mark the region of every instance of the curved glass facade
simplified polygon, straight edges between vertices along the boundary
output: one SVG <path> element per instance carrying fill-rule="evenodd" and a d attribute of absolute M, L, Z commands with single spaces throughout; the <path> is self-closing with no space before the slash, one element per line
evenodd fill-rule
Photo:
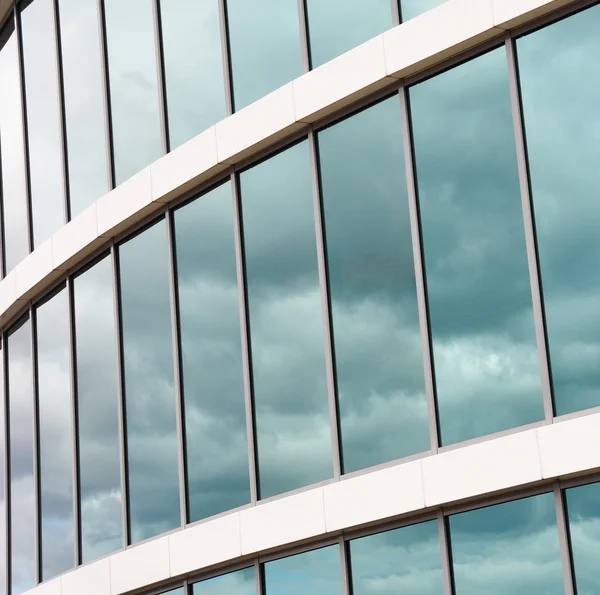
<path fill-rule="evenodd" d="M 14 595 L 88 562 L 181 527 L 284 494 L 503 433 L 600 407 L 600 317 L 597 312 L 600 213 L 597 196 L 600 4 L 488 45 L 461 60 L 424 73 L 351 112 L 311 125 L 288 144 L 223 173 L 199 190 L 125 232 L 57 279 L 49 292 L 32 298 L 2 330 L 0 456 L 0 584 Z M 0 146 L 1 262 L 3 275 L 110 190 L 225 117 L 387 29 L 437 6 L 442 1 L 207 0 L 203 2 L 155 0 L 35 0 L 19 3 L 0 29 Z M 455 595 L 541 593 L 586 595 L 600 588 L 595 570 L 599 485 L 586 477 L 577 484 L 542 486 L 534 492 L 432 513 L 282 552 L 168 586 L 174 595 L 295 593 Z"/>

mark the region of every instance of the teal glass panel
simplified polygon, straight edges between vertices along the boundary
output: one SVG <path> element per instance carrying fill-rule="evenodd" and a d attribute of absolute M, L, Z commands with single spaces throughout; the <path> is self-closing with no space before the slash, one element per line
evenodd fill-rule
<path fill-rule="evenodd" d="M 108 191 L 108 170 L 104 108 L 99 17 L 97 0 L 59 0 L 61 45 L 68 158 L 69 194 L 71 219 L 77 215 Z"/>
<path fill-rule="evenodd" d="M 301 75 L 303 71 L 297 0 L 227 0 L 234 105 L 237 111 Z"/>
<path fill-rule="evenodd" d="M 393 97 L 322 131 L 318 135 L 333 326 L 344 467 L 346 473 L 430 449 L 429 434 L 408 202 L 405 178 L 402 129 L 398 97 Z"/>
<path fill-rule="evenodd" d="M 175 212 L 175 228 L 182 355 L 190 520 L 195 521 L 249 503 L 250 494 L 240 326 L 231 184 L 226 183 Z"/>
<path fill-rule="evenodd" d="M 532 593 L 543 593 L 547 595 L 564 595 L 564 586 L 553 492 L 463 513 L 450 517 L 449 521 L 455 591 L 456 595 L 478 595 L 482 593 L 497 595 L 528 595 Z"/>
<path fill-rule="evenodd" d="M 161 220 L 119 247 L 127 433 L 131 538 L 133 544 L 181 525 L 178 467 L 178 444 L 177 439 L 169 279 L 168 248 L 165 220 Z"/>
<path fill-rule="evenodd" d="M 459 442 L 541 420 L 544 415 L 518 174 L 505 49 L 501 47 L 410 88 L 414 142 L 433 346 L 441 438 L 443 444 Z"/>
<path fill-rule="evenodd" d="M 240 179 L 244 234 L 257 434 L 258 458 L 261 496 L 265 498 L 330 478 L 333 472 L 322 319 L 308 145 L 305 141 L 242 173 Z"/>
<path fill-rule="evenodd" d="M 106 256 L 92 267 L 73 279 L 78 415 L 79 467 L 81 531 L 81 555 L 84 563 L 106 555 L 119 549 L 123 546 L 122 527 L 118 405 L 116 341 L 112 260 Z"/>
<path fill-rule="evenodd" d="M 430 521 L 409 526 L 350 541 L 351 566 L 353 595 L 393 595 L 397 594 L 440 595 L 444 594 L 438 525 L 437 521 Z"/>
<path fill-rule="evenodd" d="M 340 550 L 338 544 L 266 563 L 264 567 L 265 587 L 266 595 L 304 595 L 308 593 L 315 593 L 331 595 L 343 595 Z"/>
<path fill-rule="evenodd" d="M 315 68 L 347 51 L 376 36 L 393 26 L 391 6 L 390 0 L 307 0 L 307 14 L 312 68 Z"/>
<path fill-rule="evenodd" d="M 448 1 L 449 0 L 400 0 L 402 21 L 405 22 L 426 12 Z"/>
<path fill-rule="evenodd" d="M 253 567 L 218 576 L 192 585 L 192 595 L 256 595 L 256 573 Z"/>
<path fill-rule="evenodd" d="M 598 200 L 600 173 L 597 160 L 600 119 L 598 108 L 600 100 L 600 36 L 600 6 L 596 6 L 517 40 L 517 46 L 524 117 L 545 309 L 556 413 L 560 415 L 600 405 L 600 276 L 594 273 L 600 266 L 600 204 Z"/>
<path fill-rule="evenodd" d="M 218 0 L 186 0 L 175 2 L 168 0 L 161 0 L 161 16 L 170 144 L 172 149 L 208 128 L 226 116 L 225 103 L 225 91 Z"/>
<path fill-rule="evenodd" d="M 39 418 L 41 533 L 41 580 L 47 580 L 75 567 L 74 541 L 73 490 L 74 457 L 72 408 L 71 397 L 70 324 L 67 289 L 63 290 L 35 310 L 36 322 L 38 393 Z"/>

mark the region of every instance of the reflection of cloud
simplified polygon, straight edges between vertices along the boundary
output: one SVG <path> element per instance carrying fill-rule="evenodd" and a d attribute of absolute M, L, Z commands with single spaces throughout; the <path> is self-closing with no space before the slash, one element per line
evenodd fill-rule
<path fill-rule="evenodd" d="M 193 595 L 254 595 L 256 591 L 256 580 L 254 568 L 249 568 L 223 575 L 197 583 L 193 585 Z"/>

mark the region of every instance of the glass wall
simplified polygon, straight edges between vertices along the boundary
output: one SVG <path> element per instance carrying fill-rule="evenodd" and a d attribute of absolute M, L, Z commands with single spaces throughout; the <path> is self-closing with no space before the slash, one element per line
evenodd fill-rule
<path fill-rule="evenodd" d="M 178 459 L 169 280 L 168 246 L 164 219 L 119 247 L 121 301 L 127 429 L 129 504 L 132 543 L 157 535 L 180 525 Z"/>
<path fill-rule="evenodd" d="M 446 445 L 544 419 L 541 385 L 526 251 L 505 49 L 501 47 L 410 88 L 414 145 L 436 377 L 441 441 Z"/>
<path fill-rule="evenodd" d="M 111 110 L 115 175 L 115 181 L 117 185 L 143 169 L 162 155 L 155 39 L 152 0 L 104 0 L 105 11 Z"/>
<path fill-rule="evenodd" d="M 240 180 L 249 310 L 260 485 L 260 495 L 264 498 L 332 477 L 332 454 L 321 308 L 308 145 L 305 141 L 241 174 Z"/>
<path fill-rule="evenodd" d="M 64 193 L 62 139 L 59 104 L 60 106 L 57 66 L 55 16 L 53 0 L 36 0 L 22 11 L 21 18 L 27 116 L 33 233 L 34 247 L 38 247 L 65 223 L 65 197 Z"/>
<path fill-rule="evenodd" d="M 455 590 L 456 595 L 475 595 L 480 593 L 525 595 L 532 593 L 542 593 L 550 595 L 564 594 L 564 588 L 553 492 L 497 505 L 451 516 L 449 522 Z"/>
<path fill-rule="evenodd" d="M 396 96 L 347 119 L 318 134 L 332 312 L 344 466 L 346 473 L 430 449 L 427 414 L 408 202 L 404 173 L 403 143 L 399 102 Z"/>
<path fill-rule="evenodd" d="M 303 71 L 297 0 L 256 0 L 252 2 L 245 0 L 227 0 L 234 105 L 237 111 L 301 75 Z"/>
<path fill-rule="evenodd" d="M 0 177 L 2 181 L 2 219 L 4 235 L 4 271 L 8 272 L 29 253 L 29 239 L 23 126 L 23 115 L 22 111 L 17 37 L 14 30 L 9 34 L 9 29 L 14 29 L 14 25 L 10 22 L 0 36 L 0 84 L 2 91 L 0 95 Z M 5 43 L 1 40 L 3 36 L 8 36 Z"/>
<path fill-rule="evenodd" d="M 161 0 L 161 16 L 169 131 L 171 150 L 203 131 L 226 116 L 225 99 L 225 88 L 219 14 L 219 0 L 174 2 L 167 0 Z"/>
<path fill-rule="evenodd" d="M 75 563 L 73 501 L 73 454 L 74 450 L 71 384 L 71 361 L 68 292 L 64 289 L 35 310 L 37 350 L 37 382 L 39 417 L 41 537 L 41 579 L 46 580 L 72 568 Z"/>
<path fill-rule="evenodd" d="M 256 575 L 255 568 L 251 567 L 219 576 L 196 583 L 192 587 L 192 595 L 224 595 L 228 594 L 245 595 L 256 595 Z"/>
<path fill-rule="evenodd" d="M 10 504 L 9 520 L 10 524 L 9 550 L 10 554 L 10 581 L 11 595 L 19 595 L 35 586 L 36 576 L 36 536 L 36 488 L 34 482 L 34 408 L 31 333 L 30 320 L 25 320 L 16 328 L 10 331 L 6 339 L 7 361 L 7 379 L 10 446 L 10 474 L 9 478 Z"/>
<path fill-rule="evenodd" d="M 307 0 L 307 16 L 312 67 L 315 68 L 362 43 L 374 37 L 393 26 L 392 15 L 392 5 L 390 0 L 337 0 L 324 2 L 323 0 Z"/>
<path fill-rule="evenodd" d="M 78 416 L 79 467 L 81 532 L 81 557 L 83 562 L 95 559 L 117 550 L 123 545 L 122 530 L 118 405 L 118 386 L 113 283 L 113 273 L 110 256 L 105 258 L 73 280 L 73 295 Z"/>
<path fill-rule="evenodd" d="M 600 405 L 600 314 L 597 306 L 600 295 L 600 276 L 590 273 L 600 266 L 600 204 L 598 200 L 600 173 L 596 158 L 600 117 L 597 107 L 600 100 L 599 65 L 600 39 L 597 34 L 600 23 L 600 6 L 596 6 L 518 40 L 517 44 L 523 107 L 529 158 L 531 184 L 544 296 L 549 349 L 551 357 L 556 414 L 560 415 Z M 541 59 L 545 68 L 539 68 Z"/>
<path fill-rule="evenodd" d="M 184 395 L 190 520 L 194 521 L 250 502 L 247 436 L 241 348 L 241 336 L 235 252 L 231 186 L 228 182 L 175 212 L 175 221 Z"/>
<path fill-rule="evenodd" d="M 70 214 L 73 218 L 109 190 L 104 108 L 98 2 L 94 0 L 59 0 L 60 22 L 66 129 L 68 152 Z"/>
<path fill-rule="evenodd" d="M 401 14 L 402 21 L 404 22 L 422 14 L 444 3 L 449 0 L 400 0 Z"/>

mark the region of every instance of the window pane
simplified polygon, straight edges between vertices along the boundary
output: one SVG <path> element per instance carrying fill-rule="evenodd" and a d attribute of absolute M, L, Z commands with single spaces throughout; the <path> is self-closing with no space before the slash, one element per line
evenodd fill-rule
<path fill-rule="evenodd" d="M 24 148 L 18 55 L 16 35 L 14 31 L 0 52 L 0 111 L 0 173 L 2 180 L 2 199 L 6 272 L 10 272 L 29 252 Z"/>
<path fill-rule="evenodd" d="M 448 0 L 400 0 L 402 21 L 404 22 L 436 7 L 446 2 Z"/>
<path fill-rule="evenodd" d="M 105 0 L 106 28 L 108 55 L 116 185 L 127 179 L 161 156 L 160 123 L 152 0 Z"/>
<path fill-rule="evenodd" d="M 100 40 L 98 17 L 98 2 L 94 0 L 59 0 L 64 91 L 66 130 L 67 134 L 71 217 L 73 218 L 108 190 L 107 157 L 105 137 L 105 129 Z"/>
<path fill-rule="evenodd" d="M 342 595 L 342 577 L 339 545 L 334 545 L 266 563 L 264 567 L 266 594 L 271 595 L 304 595 L 308 593 L 315 593 L 331 595 Z"/>
<path fill-rule="evenodd" d="M 66 288 L 36 310 L 37 338 L 37 358 L 40 448 L 41 533 L 42 581 L 51 578 L 74 567 L 73 470 L 73 430 L 71 396 L 71 375 L 68 298 Z"/>
<path fill-rule="evenodd" d="M 127 424 L 128 460 L 132 543 L 180 526 L 178 459 L 175 406 L 166 224 L 163 220 L 119 247 Z"/>
<path fill-rule="evenodd" d="M 185 409 L 190 519 L 193 521 L 225 511 L 250 502 L 248 460 L 238 295 L 233 224 L 231 184 L 227 183 L 175 212 Z"/>
<path fill-rule="evenodd" d="M 8 362 L 9 419 L 10 433 L 10 485 L 11 505 L 10 514 L 11 532 L 10 537 L 11 591 L 12 595 L 19 595 L 35 586 L 35 499 L 33 437 L 33 400 L 30 322 L 27 320 L 7 338 Z"/>
<path fill-rule="evenodd" d="M 410 90 L 418 182 L 441 432 L 443 444 L 458 442 L 543 419 L 543 407 L 527 260 L 508 82 L 505 48 L 500 48 L 419 84 Z"/>
<path fill-rule="evenodd" d="M 332 477 L 331 435 L 329 422 L 320 292 L 318 272 L 308 145 L 306 141 L 241 174 L 241 182 L 254 388 L 261 495 L 264 498 Z"/>
<path fill-rule="evenodd" d="M 299 31 L 297 0 L 227 0 L 234 96 L 236 111 L 244 107 L 301 75 L 303 70 Z"/>
<path fill-rule="evenodd" d="M 349 472 L 429 449 L 429 434 L 410 226 L 405 177 L 400 107 L 397 98 L 392 98 L 319 133 L 319 146 L 329 269 L 344 465 L 344 471 Z"/>
<path fill-rule="evenodd" d="M 38 247 L 65 223 L 62 147 L 59 113 L 58 83 L 54 9 L 52 0 L 37 0 L 23 10 L 21 14 L 29 147 L 29 153 L 34 246 Z"/>
<path fill-rule="evenodd" d="M 197 583 L 193 585 L 193 595 L 255 595 L 256 591 L 256 576 L 255 569 L 252 567 L 223 575 Z"/>
<path fill-rule="evenodd" d="M 442 595 L 444 591 L 443 586 L 439 537 L 437 521 L 430 521 L 350 541 L 350 546 L 353 595 L 394 594 Z"/>
<path fill-rule="evenodd" d="M 560 415 L 600 405 L 600 380 L 598 363 L 600 351 L 600 276 L 591 273 L 600 267 L 600 205 L 598 198 L 600 171 L 597 158 L 600 123 L 600 63 L 597 58 L 600 51 L 600 6 L 596 6 L 517 41 L 524 113 L 544 296 L 549 347 L 551 357 L 556 413 Z"/>
<path fill-rule="evenodd" d="M 390 0 L 307 0 L 307 11 L 310 39 L 310 48 L 312 65 L 313 69 L 360 44 L 378 35 L 393 26 Z"/>
<path fill-rule="evenodd" d="M 225 117 L 225 88 L 224 84 L 218 0 L 187 0 L 176 2 L 161 0 L 161 14 L 169 127 L 171 148 L 175 148 Z"/>
<path fill-rule="evenodd" d="M 106 257 L 90 269 L 74 279 L 74 312 L 75 316 L 77 385 L 81 505 L 81 539 L 82 559 L 84 563 L 115 551 L 123 546 L 122 537 L 120 464 L 118 425 L 118 401 L 116 344 L 112 269 L 110 257 Z"/>
<path fill-rule="evenodd" d="M 528 595 L 532 593 L 543 593 L 547 595 L 564 594 L 563 580 L 553 492 L 542 495 L 455 515 L 450 517 L 450 528 L 455 588 L 456 595 L 478 595 L 482 593 L 497 595 Z"/>
<path fill-rule="evenodd" d="M 5 430 L 6 414 L 4 394 L 4 354 L 0 348 L 0 441 L 0 581 L 3 586 L 7 583 L 5 582 L 6 572 L 6 505 L 5 482 L 5 472 L 6 474 L 5 458 L 6 454 L 5 449 Z"/>
<path fill-rule="evenodd" d="M 574 574 L 578 595 L 594 595 L 600 591 L 600 575 L 598 571 L 598 553 L 600 549 L 600 483 L 592 484 L 566 490 L 566 498 L 568 511 L 571 545 L 573 558 Z"/>

